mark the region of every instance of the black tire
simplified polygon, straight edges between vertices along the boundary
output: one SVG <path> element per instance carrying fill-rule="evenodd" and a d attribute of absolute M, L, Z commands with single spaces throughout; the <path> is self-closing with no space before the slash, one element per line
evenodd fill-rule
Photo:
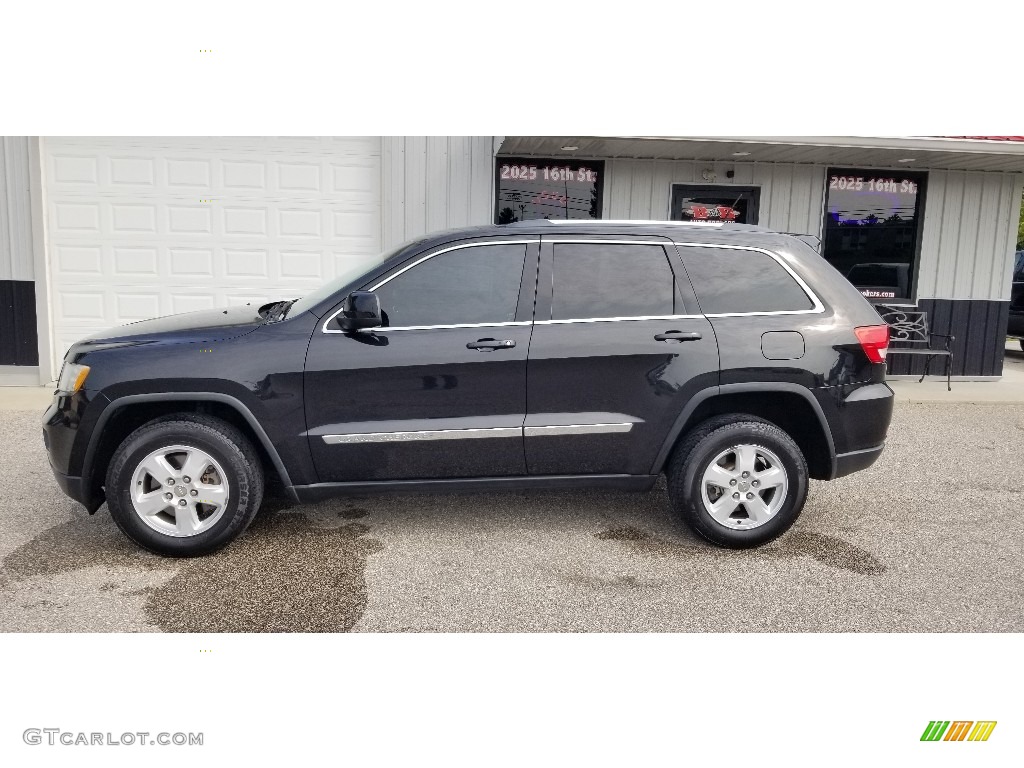
<path fill-rule="evenodd" d="M 1018 340 L 1019 346 L 1021 347 L 1021 351 L 1024 352 L 1024 338 L 1022 338 Z"/>
<path fill-rule="evenodd" d="M 110 512 L 117 526 L 135 543 L 155 553 L 173 557 L 192 557 L 211 553 L 225 546 L 245 530 L 255 516 L 262 502 L 264 486 L 264 474 L 258 454 L 244 434 L 228 423 L 210 416 L 183 413 L 160 418 L 138 428 L 127 437 L 113 455 L 107 471 L 105 491 Z M 134 471 L 148 454 L 163 447 L 180 444 L 195 447 L 212 457 L 223 469 L 230 491 L 224 511 L 210 528 L 190 536 L 176 537 L 159 532 L 145 523 L 135 511 L 130 494 Z"/>
<path fill-rule="evenodd" d="M 717 545 L 730 548 L 747 548 L 761 545 L 778 537 L 794 524 L 805 503 L 808 487 L 808 471 L 805 457 L 790 436 L 774 425 L 744 413 L 715 417 L 694 428 L 675 450 L 666 470 L 668 490 L 673 510 L 678 519 L 703 538 Z M 765 448 L 776 454 L 786 471 L 789 486 L 787 495 L 778 511 L 766 522 L 756 527 L 744 530 L 730 528 L 717 521 L 705 507 L 701 487 L 705 471 L 711 463 L 724 450 L 742 444 L 751 444 Z"/>

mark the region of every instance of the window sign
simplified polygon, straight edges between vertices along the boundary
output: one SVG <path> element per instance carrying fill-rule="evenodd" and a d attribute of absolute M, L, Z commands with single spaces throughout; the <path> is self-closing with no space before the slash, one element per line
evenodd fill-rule
<path fill-rule="evenodd" d="M 748 187 L 732 185 L 702 185 L 674 184 L 672 188 L 671 215 L 672 220 L 757 224 L 760 191 L 759 187 Z"/>
<path fill-rule="evenodd" d="M 868 170 L 829 169 L 827 173 L 823 255 L 870 300 L 911 300 L 919 245 L 926 173 Z"/>
<path fill-rule="evenodd" d="M 604 165 L 602 161 L 581 161 L 528 158 L 498 158 L 496 166 L 497 188 L 495 222 L 501 224 L 538 219 L 601 219 L 601 199 Z"/>

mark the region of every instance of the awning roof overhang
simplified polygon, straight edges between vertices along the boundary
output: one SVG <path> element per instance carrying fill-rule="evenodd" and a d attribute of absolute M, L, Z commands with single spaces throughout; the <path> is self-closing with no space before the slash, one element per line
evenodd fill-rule
<path fill-rule="evenodd" d="M 755 162 L 825 164 L 834 166 L 1024 172 L 1024 142 L 930 137 L 652 137 L 504 136 L 498 152 L 501 156 L 532 156 L 599 159 L 618 158 L 707 161 L 712 162 Z M 577 147 L 573 151 L 562 147 Z"/>

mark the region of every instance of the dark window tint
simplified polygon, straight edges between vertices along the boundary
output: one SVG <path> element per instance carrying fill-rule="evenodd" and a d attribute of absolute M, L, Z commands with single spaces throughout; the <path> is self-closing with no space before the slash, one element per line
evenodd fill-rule
<path fill-rule="evenodd" d="M 703 312 L 709 314 L 804 310 L 813 308 L 811 300 L 790 274 L 770 256 L 759 252 L 730 249 L 684 247 L 680 249 L 686 269 Z"/>
<path fill-rule="evenodd" d="M 672 274 L 663 247 L 654 245 L 590 244 L 555 244 L 554 249 L 553 302 L 552 319 L 574 319 L 673 315 L 674 286 Z"/>
<path fill-rule="evenodd" d="M 511 322 L 515 317 L 526 255 L 526 244 L 467 247 L 445 252 L 424 261 L 377 289 L 386 326 L 417 326 Z"/>

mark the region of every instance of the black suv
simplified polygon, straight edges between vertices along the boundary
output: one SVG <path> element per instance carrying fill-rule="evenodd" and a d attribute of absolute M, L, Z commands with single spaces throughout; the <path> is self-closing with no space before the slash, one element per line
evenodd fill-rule
<path fill-rule="evenodd" d="M 799 238 L 743 224 L 541 221 L 446 231 L 411 242 L 295 301 L 185 314 L 135 323 L 81 340 L 67 352 L 54 401 L 43 417 L 44 438 L 60 488 L 93 513 L 105 500 L 119 528 L 141 546 L 166 555 L 189 556 L 214 551 L 241 533 L 256 515 L 267 488 L 300 503 L 348 493 L 587 487 L 647 491 L 664 471 L 674 514 L 717 545 L 745 548 L 771 540 L 793 525 L 805 501 L 809 478 L 830 480 L 872 465 L 882 450 L 894 402 L 884 377 L 888 329 L 856 289 Z"/>

